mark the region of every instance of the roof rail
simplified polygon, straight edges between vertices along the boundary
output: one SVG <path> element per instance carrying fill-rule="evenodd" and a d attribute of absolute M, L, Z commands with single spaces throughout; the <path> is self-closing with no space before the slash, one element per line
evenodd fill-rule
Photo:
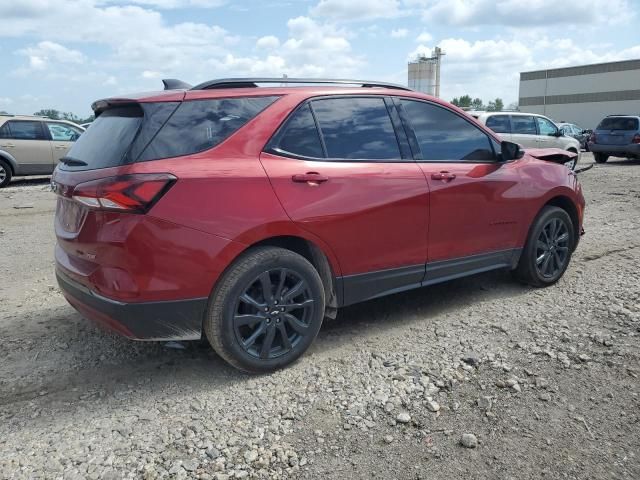
<path fill-rule="evenodd" d="M 195 86 L 191 90 L 219 89 L 224 88 L 257 88 L 259 83 L 284 84 L 326 84 L 349 85 L 359 85 L 362 87 L 377 87 L 404 90 L 411 91 L 411 89 L 405 86 L 393 83 L 365 81 L 361 80 L 339 79 L 313 78 L 293 78 L 285 77 L 279 78 L 275 77 L 253 78 L 232 78 L 218 79 L 207 81 Z"/>

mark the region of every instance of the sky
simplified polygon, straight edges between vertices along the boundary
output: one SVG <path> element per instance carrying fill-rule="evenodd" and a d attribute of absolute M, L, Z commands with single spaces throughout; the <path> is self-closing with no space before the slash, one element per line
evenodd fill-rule
<path fill-rule="evenodd" d="M 500 96 L 506 105 L 517 100 L 519 72 L 640 57 L 640 0 L 210 0 L 0 0 L 0 110 L 28 115 L 45 107 L 86 116 L 91 113 L 91 101 L 113 95 L 162 89 L 161 78 L 178 78 L 192 84 L 211 79 L 242 76 L 292 76 L 350 78 L 407 83 L 407 61 L 440 45 L 444 52 L 441 74 L 441 96 L 447 100 L 465 94 L 488 101 Z"/>

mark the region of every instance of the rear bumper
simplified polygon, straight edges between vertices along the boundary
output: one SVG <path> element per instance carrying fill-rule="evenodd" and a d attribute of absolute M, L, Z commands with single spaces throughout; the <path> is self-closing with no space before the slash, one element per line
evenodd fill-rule
<path fill-rule="evenodd" d="M 184 300 L 129 303 L 109 299 L 94 292 L 73 280 L 59 269 L 55 269 L 58 283 L 67 301 L 86 318 L 97 323 L 130 339 L 163 341 L 170 340 L 196 340 L 201 338 L 202 332 L 202 324 L 207 303 L 207 297 Z"/>
<path fill-rule="evenodd" d="M 616 154 L 626 154 L 630 155 L 639 156 L 640 154 L 640 144 L 614 145 L 610 145 L 593 143 L 589 143 L 589 150 L 594 153 L 604 153 L 616 156 Z"/>

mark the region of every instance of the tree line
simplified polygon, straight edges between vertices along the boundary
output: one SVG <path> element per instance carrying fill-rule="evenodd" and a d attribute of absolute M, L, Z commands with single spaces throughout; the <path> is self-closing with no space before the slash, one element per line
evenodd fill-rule
<path fill-rule="evenodd" d="M 451 103 L 461 108 L 480 111 L 500 111 L 504 110 L 504 101 L 500 98 L 490 101 L 485 105 L 482 99 L 478 98 L 473 98 L 469 95 L 463 95 L 452 99 Z M 518 110 L 518 105 L 516 101 L 508 106 L 508 110 Z"/>
<path fill-rule="evenodd" d="M 88 123 L 93 121 L 95 117 L 92 115 L 86 118 L 79 117 L 71 112 L 61 112 L 57 110 L 53 109 L 42 109 L 32 114 L 35 116 L 39 116 L 49 118 L 53 120 L 65 120 L 73 122 L 77 124 L 81 124 Z"/>

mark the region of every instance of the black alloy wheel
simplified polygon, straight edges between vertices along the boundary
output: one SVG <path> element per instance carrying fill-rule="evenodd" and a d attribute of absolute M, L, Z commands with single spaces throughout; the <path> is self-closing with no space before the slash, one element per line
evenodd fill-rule
<path fill-rule="evenodd" d="M 300 342 L 302 338 L 310 333 L 310 323 L 314 302 L 307 282 L 295 272 L 286 268 L 280 268 L 263 272 L 257 278 L 253 279 L 237 299 L 233 322 L 235 335 L 242 348 L 251 356 L 262 359 L 276 358 L 289 352 Z"/>
<path fill-rule="evenodd" d="M 545 224 L 539 234 L 536 244 L 536 267 L 539 274 L 545 278 L 553 278 L 566 267 L 566 264 L 569 257 L 569 242 L 570 240 L 569 227 L 561 218 L 554 217 Z"/>

